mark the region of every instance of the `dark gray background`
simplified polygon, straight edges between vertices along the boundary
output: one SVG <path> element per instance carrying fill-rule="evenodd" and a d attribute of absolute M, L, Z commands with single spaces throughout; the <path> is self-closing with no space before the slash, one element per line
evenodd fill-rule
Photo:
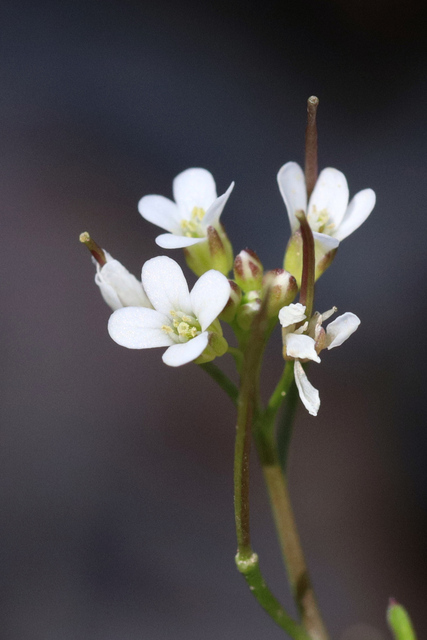
<path fill-rule="evenodd" d="M 267 268 L 280 267 L 289 231 L 286 213 L 276 185 L 276 172 L 286 160 L 302 161 L 306 97 L 320 96 L 320 166 L 337 166 L 347 175 L 351 193 L 369 186 L 377 191 L 377 207 L 368 222 L 341 245 L 336 261 L 318 285 L 317 309 L 352 310 L 362 318 L 361 328 L 347 344 L 310 368 L 310 379 L 321 390 L 322 406 L 317 420 L 300 411 L 292 449 L 290 479 L 295 507 L 319 599 L 334 640 L 381 640 L 388 638 L 383 615 L 390 595 L 407 604 L 422 637 L 427 624 L 425 555 L 427 482 L 426 473 L 426 183 L 424 18 L 420 3 L 379 1 L 221 2 L 4 2 L 0 3 L 1 287 L 0 577 L 1 637 L 7 640 L 158 640 L 281 638 L 281 634 L 255 604 L 234 567 L 235 546 L 232 495 L 234 413 L 227 398 L 193 364 L 175 371 L 162 364 L 159 351 L 133 352 L 116 346 L 106 332 L 109 312 L 93 282 L 94 268 L 77 235 L 85 229 L 138 276 L 144 260 L 160 253 L 153 241 L 159 230 L 141 219 L 135 205 L 144 193 L 171 195 L 172 178 L 190 165 L 211 169 L 221 194 L 233 179 L 237 184 L 222 218 L 237 251 L 248 245 L 257 251 Z M 254 546 L 276 594 L 290 605 L 260 472 L 253 457 L 252 512 Z M 265 370 L 265 389 L 271 388 L 281 369 L 280 340 L 276 335 Z M 168 253 L 182 262 L 180 251 Z"/>

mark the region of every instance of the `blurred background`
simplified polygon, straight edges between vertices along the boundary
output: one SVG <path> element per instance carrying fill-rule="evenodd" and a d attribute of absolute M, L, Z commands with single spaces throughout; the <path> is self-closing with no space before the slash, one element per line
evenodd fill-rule
<path fill-rule="evenodd" d="M 237 184 L 222 218 L 236 251 L 248 246 L 257 251 L 267 268 L 280 267 L 289 233 L 287 215 L 276 184 L 277 171 L 287 160 L 303 161 L 306 100 L 311 94 L 319 95 L 319 166 L 335 166 L 347 175 L 351 194 L 370 186 L 377 192 L 377 207 L 369 220 L 341 246 L 334 264 L 318 284 L 316 307 L 321 311 L 334 306 L 361 316 L 362 327 L 342 349 L 332 351 L 310 369 L 310 379 L 320 391 L 323 405 L 316 420 L 299 411 L 291 455 L 290 482 L 297 518 L 320 604 L 334 640 L 386 640 L 385 609 L 391 595 L 409 608 L 421 639 L 426 628 L 427 441 L 426 430 L 426 220 L 425 24 L 421 1 L 318 0 L 208 3 L 167 1 L 33 2 L 2 0 L 0 7 L 1 278 L 0 577 L 1 637 L 7 640 L 192 640 L 282 638 L 282 634 L 257 606 L 234 567 L 235 542 L 232 491 L 234 411 L 227 397 L 193 364 L 177 370 L 162 365 L 161 351 L 129 351 L 114 344 L 107 334 L 109 311 L 93 281 L 94 267 L 78 236 L 85 230 L 137 276 L 144 261 L 160 253 L 153 240 L 160 231 L 139 217 L 136 204 L 142 195 L 156 193 L 171 197 L 172 178 L 190 166 L 204 166 L 214 174 L 220 194 L 235 180 Z M 252 508 L 253 543 L 275 594 L 291 607 L 258 463 L 253 455 Z M 269 391 L 282 370 L 279 334 L 269 352 L 263 385 Z M 182 252 L 168 252 L 183 264 Z"/>

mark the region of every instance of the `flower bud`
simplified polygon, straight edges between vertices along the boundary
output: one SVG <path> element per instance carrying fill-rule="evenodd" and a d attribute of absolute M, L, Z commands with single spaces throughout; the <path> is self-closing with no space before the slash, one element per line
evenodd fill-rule
<path fill-rule="evenodd" d="M 234 263 L 234 279 L 244 292 L 247 292 L 260 289 L 262 284 L 263 272 L 263 266 L 259 258 L 255 252 L 249 249 L 244 249 L 236 257 Z"/>
<path fill-rule="evenodd" d="M 239 327 L 245 331 L 249 331 L 255 316 L 259 311 L 261 307 L 261 301 L 258 291 L 251 291 L 244 295 L 242 299 L 243 304 L 241 304 L 236 313 L 236 321 Z"/>
<path fill-rule="evenodd" d="M 241 302 L 242 296 L 241 290 L 238 286 L 233 280 L 229 280 L 230 288 L 230 296 L 228 301 L 222 312 L 218 318 L 230 324 L 234 320 L 237 310 Z"/>
<path fill-rule="evenodd" d="M 208 345 L 200 356 L 195 360 L 196 364 L 201 364 L 209 362 L 225 354 L 228 349 L 228 343 L 222 334 L 222 330 L 219 322 L 215 321 L 210 327 L 209 340 Z"/>
<path fill-rule="evenodd" d="M 262 295 L 268 295 L 267 306 L 267 315 L 270 319 L 277 316 L 281 308 L 290 304 L 294 299 L 298 291 L 298 286 L 294 277 L 288 272 L 283 269 L 276 269 L 265 273 L 263 281 Z"/>
<path fill-rule="evenodd" d="M 233 257 L 233 252 L 231 244 L 224 230 L 223 226 L 219 224 L 217 229 L 210 225 L 207 230 L 207 240 L 184 248 L 184 253 L 187 264 L 192 271 L 198 276 L 200 276 L 207 271 L 211 269 L 217 270 L 227 276 L 232 267 Z"/>
<path fill-rule="evenodd" d="M 387 618 L 388 624 L 394 636 L 395 640 L 416 640 L 416 635 L 409 616 L 405 608 L 392 598 L 390 598 L 387 613 Z"/>

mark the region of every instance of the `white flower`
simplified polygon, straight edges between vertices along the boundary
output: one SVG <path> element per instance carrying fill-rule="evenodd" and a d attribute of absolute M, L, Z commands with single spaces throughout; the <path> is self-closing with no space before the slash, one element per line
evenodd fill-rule
<path fill-rule="evenodd" d="M 94 260 L 96 267 L 95 283 L 99 286 L 103 298 L 113 311 L 125 307 L 152 307 L 146 295 L 142 284 L 118 261 L 114 259 L 103 249 L 106 263 L 102 266 Z"/>
<path fill-rule="evenodd" d="M 319 352 L 325 348 L 329 350 L 343 344 L 358 327 L 360 323 L 359 317 L 350 312 L 346 312 L 328 325 L 326 331 L 322 328 L 322 322 L 331 316 L 336 311 L 336 307 L 322 314 L 316 313 L 308 322 L 305 315 L 306 307 L 299 303 L 283 307 L 279 313 L 279 320 L 282 326 L 283 348 L 283 354 L 286 359 L 295 360 L 294 368 L 295 380 L 301 400 L 304 405 L 311 415 L 317 415 L 320 405 L 319 393 L 309 382 L 300 361 L 311 360 L 320 363 Z"/>
<path fill-rule="evenodd" d="M 301 210 L 305 212 L 315 240 L 321 245 L 324 253 L 337 248 L 340 242 L 358 228 L 367 218 L 374 207 L 376 198 L 375 193 L 372 189 L 365 189 L 357 193 L 349 204 L 349 192 L 346 178 L 343 173 L 333 168 L 327 168 L 321 171 L 309 201 L 307 210 L 307 193 L 304 172 L 296 162 L 289 162 L 280 169 L 277 177 L 279 188 L 287 209 L 292 232 L 299 228 L 299 223 L 295 215 L 296 211 Z"/>
<path fill-rule="evenodd" d="M 218 230 L 220 216 L 234 186 L 234 181 L 225 193 L 218 198 L 214 178 L 210 172 L 201 168 L 190 168 L 178 175 L 173 182 L 173 193 L 175 202 L 160 195 L 149 195 L 142 197 L 138 204 L 138 210 L 145 219 L 169 232 L 156 237 L 156 242 L 160 247 L 168 249 L 186 247 L 206 241 L 208 227 L 212 226 Z"/>
<path fill-rule="evenodd" d="M 163 255 L 147 261 L 143 266 L 141 279 L 145 290 L 153 308 L 130 307 L 119 309 L 110 317 L 108 328 L 111 338 L 120 345 L 133 349 L 160 347 L 169 347 L 163 355 L 163 361 L 170 366 L 180 366 L 198 358 L 208 346 L 211 334 L 208 329 L 222 311 L 230 296 L 230 286 L 226 277 L 215 270 L 208 271 L 199 278 L 190 293 L 183 273 L 179 265 L 173 260 Z"/>

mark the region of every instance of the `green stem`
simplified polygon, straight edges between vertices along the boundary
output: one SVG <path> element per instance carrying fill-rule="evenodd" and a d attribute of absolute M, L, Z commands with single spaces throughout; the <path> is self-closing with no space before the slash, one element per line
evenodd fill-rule
<path fill-rule="evenodd" d="M 207 362 L 199 365 L 202 369 L 212 377 L 227 394 L 230 398 L 235 406 L 237 405 L 238 393 L 238 389 L 234 384 L 222 370 L 216 365 L 211 362 Z"/>
<path fill-rule="evenodd" d="M 287 633 L 295 640 L 311 640 L 304 628 L 291 618 L 272 594 L 265 582 L 259 568 L 258 557 L 254 552 L 251 557 L 242 560 L 238 553 L 236 557 L 236 564 L 239 571 L 243 574 L 251 592 L 256 598 L 259 603 L 273 620 Z"/>
<path fill-rule="evenodd" d="M 242 351 L 238 348 L 232 347 L 229 346 L 227 352 L 234 358 L 236 366 L 238 372 L 241 373 L 243 362 L 243 355 Z"/>
<path fill-rule="evenodd" d="M 293 426 L 296 413 L 299 403 L 299 394 L 295 382 L 293 381 L 290 386 L 279 422 L 277 430 L 277 445 L 279 460 L 283 471 L 286 475 L 289 454 L 289 450 L 293 431 Z"/>
<path fill-rule="evenodd" d="M 236 532 L 238 547 L 236 562 L 238 569 L 244 576 L 254 596 L 275 622 L 296 640 L 310 640 L 308 636 L 302 627 L 292 620 L 275 598 L 267 586 L 260 572 L 258 564 L 258 556 L 252 551 L 250 532 L 249 504 L 250 450 L 253 424 L 260 414 L 259 389 L 259 378 L 262 357 L 268 333 L 268 320 L 266 316 L 266 304 L 263 305 L 253 322 L 250 338 L 245 350 L 237 408 L 238 406 L 234 467 L 234 495 Z"/>
<path fill-rule="evenodd" d="M 288 394 L 291 386 L 294 380 L 294 361 L 287 361 L 280 379 L 274 390 L 267 407 L 267 418 L 274 418 L 278 410 L 282 404 L 285 398 Z"/>
<path fill-rule="evenodd" d="M 272 465 L 264 465 L 263 470 L 273 511 L 274 518 L 293 595 L 302 619 L 302 623 L 312 640 L 328 640 L 328 635 L 324 626 L 316 600 L 301 545 L 291 504 L 286 481 L 284 477 L 279 463 Z"/>

